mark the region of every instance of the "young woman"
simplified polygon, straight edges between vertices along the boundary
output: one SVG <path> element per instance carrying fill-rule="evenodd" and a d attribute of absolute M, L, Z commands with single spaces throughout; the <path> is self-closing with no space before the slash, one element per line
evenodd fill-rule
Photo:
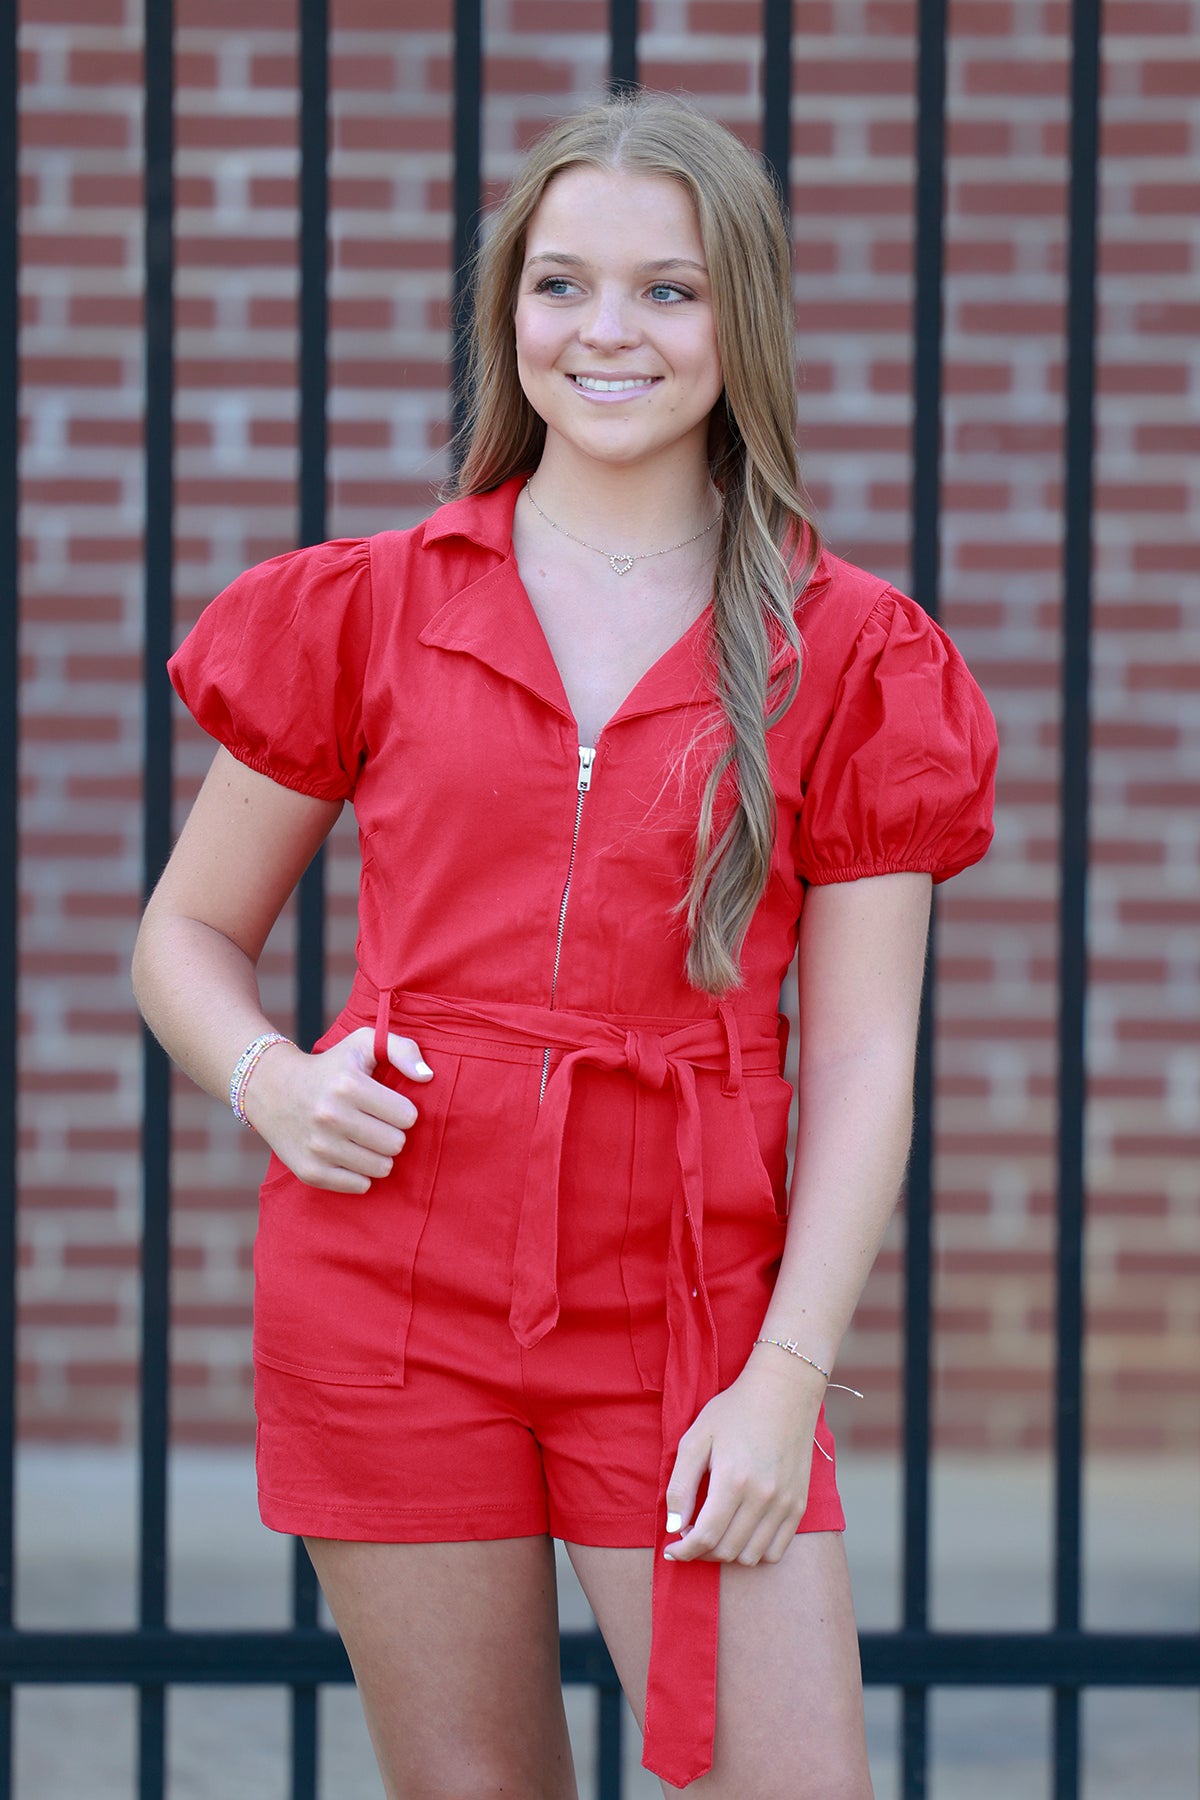
<path fill-rule="evenodd" d="M 141 928 L 134 978 L 145 1017 L 179 1064 L 256 1128 L 274 1152 L 261 1195 L 255 1326 L 260 1498 L 267 1525 L 304 1536 L 353 1662 L 388 1796 L 567 1800 L 576 1793 L 559 1687 L 552 1537 L 565 1539 L 664 1787 L 727 1800 L 859 1800 L 870 1794 L 854 1626 L 823 1391 L 903 1177 L 930 888 L 986 849 L 994 737 L 989 713 L 953 647 L 909 599 L 824 552 L 797 492 L 790 257 L 776 196 L 753 155 L 681 103 L 643 94 L 567 119 L 534 148 L 491 229 L 477 276 L 473 414 L 454 497 L 420 527 L 284 555 L 244 575 L 208 609 L 171 664 L 179 694 L 221 747 Z M 277 1035 L 260 1007 L 254 966 L 279 910 L 346 799 L 354 800 L 363 851 L 358 974 L 345 1009 L 310 1056 Z M 800 1128 L 788 1202 L 779 992 L 799 939 Z"/>

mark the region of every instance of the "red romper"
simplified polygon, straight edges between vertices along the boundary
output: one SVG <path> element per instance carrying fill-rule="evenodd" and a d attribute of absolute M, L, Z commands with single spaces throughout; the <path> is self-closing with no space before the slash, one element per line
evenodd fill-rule
<path fill-rule="evenodd" d="M 706 612 L 644 676 L 597 738 L 581 751 L 569 703 L 511 553 L 517 481 L 443 507 L 418 528 L 294 552 L 246 572 L 210 606 L 170 664 L 174 686 L 202 726 L 243 762 L 293 790 L 355 805 L 362 853 L 357 980 L 323 1046 L 362 1025 L 415 1038 L 435 1076 L 411 1092 L 420 1116 L 392 1173 L 360 1198 L 307 1188 L 273 1157 L 260 1196 L 254 1339 L 262 1519 L 282 1532 L 381 1541 L 455 1541 L 547 1533 L 596 1546 L 664 1545 L 666 1482 L 680 1437 L 710 1396 L 737 1377 L 762 1322 L 785 1236 L 787 1108 L 779 1002 L 807 885 L 908 870 L 947 879 L 986 850 L 996 741 L 989 710 L 952 644 L 918 607 L 878 579 L 825 554 L 797 610 L 803 648 L 799 696 L 769 737 L 778 808 L 772 873 L 742 949 L 743 986 L 722 1006 L 684 980 L 685 929 L 676 910 L 690 866 L 708 751 L 687 749 L 720 714 L 713 696 Z M 645 1763 L 681 1787 L 712 1764 L 719 1564 L 674 1564 L 656 1556 Z M 843 1527 L 832 1462 L 815 1450 L 804 1531 Z M 823 1413 L 817 1441 L 833 1456 Z"/>

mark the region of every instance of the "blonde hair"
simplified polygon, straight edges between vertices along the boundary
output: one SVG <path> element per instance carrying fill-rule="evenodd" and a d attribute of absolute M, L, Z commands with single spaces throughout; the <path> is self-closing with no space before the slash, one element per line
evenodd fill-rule
<path fill-rule="evenodd" d="M 778 195 L 758 158 L 727 131 L 674 96 L 629 92 L 560 121 L 532 148 L 494 219 L 475 268 L 468 410 L 454 492 L 479 493 L 538 466 L 546 429 L 522 392 L 517 370 L 513 318 L 529 222 L 550 180 L 567 169 L 581 165 L 665 177 L 681 182 L 693 200 L 708 265 L 725 390 L 710 419 L 708 463 L 724 505 L 714 587 L 715 688 L 728 731 L 707 778 L 700 809 L 694 865 L 682 907 L 688 927 L 687 977 L 695 988 L 719 996 L 740 984 L 739 950 L 768 878 L 776 812 L 765 733 L 786 711 L 796 695 L 801 661 L 794 606 L 820 554 L 820 537 L 800 495 L 795 445 L 795 361 L 790 249 Z M 785 645 L 796 653 L 778 668 Z"/>

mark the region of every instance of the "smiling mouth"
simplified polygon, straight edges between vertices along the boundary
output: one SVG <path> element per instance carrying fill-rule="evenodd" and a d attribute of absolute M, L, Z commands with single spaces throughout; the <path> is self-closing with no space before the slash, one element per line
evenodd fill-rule
<path fill-rule="evenodd" d="M 660 378 L 652 377 L 643 377 L 612 379 L 578 375 L 572 375 L 568 378 L 578 387 L 588 392 L 603 393 L 631 392 L 637 390 L 643 390 L 653 385 Z"/>

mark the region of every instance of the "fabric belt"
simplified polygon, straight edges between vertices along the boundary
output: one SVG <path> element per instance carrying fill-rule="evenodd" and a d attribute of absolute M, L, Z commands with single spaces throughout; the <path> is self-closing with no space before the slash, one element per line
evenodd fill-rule
<path fill-rule="evenodd" d="M 487 1043 L 559 1056 L 549 1076 L 532 1135 L 517 1234 L 509 1322 L 516 1340 L 525 1348 L 536 1346 L 557 1323 L 558 1197 L 565 1130 L 575 1074 L 582 1065 L 627 1072 L 649 1088 L 674 1091 L 679 1181 L 672 1201 L 665 1293 L 668 1338 L 662 1402 L 662 1444 L 652 1594 L 652 1631 L 646 1705 L 643 1765 L 675 1787 L 683 1787 L 712 1768 L 721 1564 L 707 1560 L 681 1564 L 665 1558 L 666 1488 L 681 1437 L 718 1388 L 717 1332 L 703 1273 L 704 1186 L 696 1070 L 719 1070 L 725 1097 L 739 1096 L 743 1071 L 778 1073 L 780 1065 L 779 1023 L 775 1015 L 753 1017 L 753 1042 L 743 1046 L 737 1018 L 724 1004 L 709 1018 L 660 1029 L 604 1017 L 512 1003 L 478 1001 L 378 988 L 359 972 L 347 1011 L 375 1019 L 375 1063 L 386 1070 L 388 1029 L 413 1037 L 423 1051 L 441 1039 L 460 1053 L 487 1056 Z"/>

